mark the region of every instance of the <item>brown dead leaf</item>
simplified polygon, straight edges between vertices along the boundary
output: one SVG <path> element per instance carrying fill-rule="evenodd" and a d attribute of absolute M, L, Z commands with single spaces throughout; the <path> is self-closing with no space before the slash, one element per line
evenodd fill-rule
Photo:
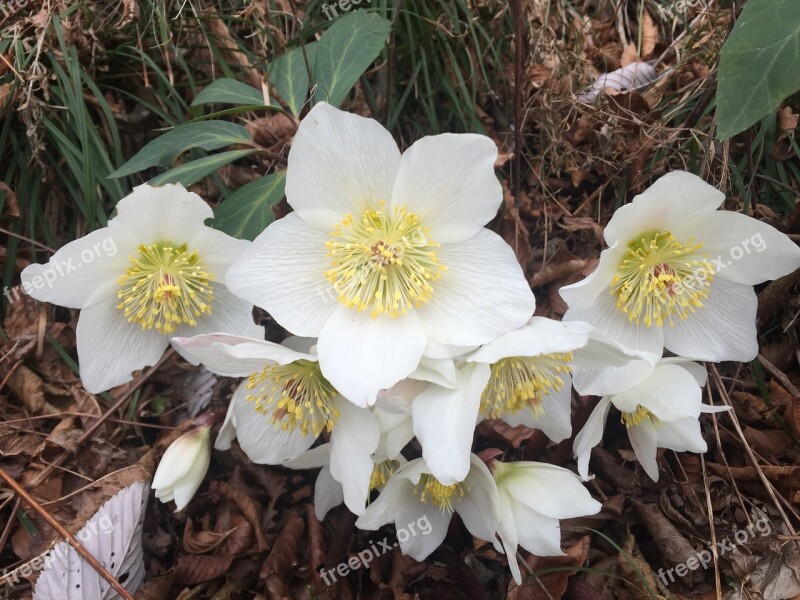
<path fill-rule="evenodd" d="M 268 545 L 261 524 L 261 518 L 262 512 L 260 506 L 245 489 L 235 488 L 222 481 L 212 481 L 210 487 L 211 494 L 222 496 L 235 503 L 250 524 L 256 537 L 259 552 L 267 549 Z"/>
<path fill-rule="evenodd" d="M 232 530 L 222 532 L 210 531 L 205 528 L 199 531 L 194 531 L 193 521 L 189 517 L 186 521 L 183 538 L 183 547 L 185 551 L 191 554 L 202 554 L 210 552 L 214 550 L 223 544 Z"/>
<path fill-rule="evenodd" d="M 639 62 L 640 58 L 638 53 L 636 44 L 632 43 L 628 43 L 623 49 L 622 54 L 620 58 L 620 63 L 622 67 L 624 67 L 635 62 Z"/>
<path fill-rule="evenodd" d="M 183 554 L 178 556 L 175 568 L 175 582 L 181 584 L 189 585 L 209 581 L 223 575 L 228 571 L 235 556 L 202 555 L 194 554 Z"/>
<path fill-rule="evenodd" d="M 555 557 L 540 557 L 529 555 L 525 559 L 531 571 L 535 572 L 550 569 L 565 569 L 560 571 L 545 573 L 537 577 L 525 577 L 526 570 L 522 569 L 523 577 L 523 582 L 521 586 L 517 586 L 513 582 L 508 594 L 508 600 L 550 600 L 563 597 L 567 587 L 569 579 L 576 571 L 567 569 L 581 567 L 587 559 L 590 543 L 590 536 L 584 536 L 579 542 L 566 549 L 566 555 Z"/>
<path fill-rule="evenodd" d="M 305 522 L 296 512 L 290 511 L 281 532 L 275 540 L 271 551 L 261 569 L 259 576 L 264 579 L 274 574 L 281 574 L 297 562 L 298 545 L 305 528 Z"/>
<path fill-rule="evenodd" d="M 135 593 L 135 600 L 171 600 L 170 589 L 175 578 L 175 570 L 170 568 L 170 571 L 147 582 Z"/>
<path fill-rule="evenodd" d="M 646 59 L 651 56 L 656 46 L 660 39 L 658 29 L 648 11 L 644 11 L 643 15 L 642 24 L 641 54 L 643 59 Z"/>
<path fill-rule="evenodd" d="M 584 259 L 574 259 L 558 262 L 552 262 L 546 265 L 534 274 L 530 281 L 531 286 L 535 288 L 546 284 L 569 276 L 586 268 L 591 261 Z"/>
<path fill-rule="evenodd" d="M 646 504 L 631 498 L 630 500 L 655 543 L 659 549 L 666 562 L 675 565 L 686 562 L 689 558 L 696 555 L 696 550 L 689 541 L 685 538 L 665 515 L 657 504 Z"/>
<path fill-rule="evenodd" d="M 477 434 L 486 436 L 501 440 L 515 448 L 519 448 L 522 444 L 537 435 L 538 430 L 521 425 L 517 426 L 511 426 L 504 421 L 499 419 L 488 419 L 481 422 L 478 426 Z"/>
<path fill-rule="evenodd" d="M 760 454 L 765 455 L 771 455 L 775 457 L 783 456 L 793 443 L 792 439 L 786 432 L 778 430 L 759 430 L 749 426 L 745 426 L 743 433 L 744 437 L 750 447 Z"/>

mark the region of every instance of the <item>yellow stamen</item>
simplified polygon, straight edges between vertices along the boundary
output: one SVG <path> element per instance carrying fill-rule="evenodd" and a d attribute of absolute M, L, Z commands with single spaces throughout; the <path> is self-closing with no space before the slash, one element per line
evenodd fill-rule
<path fill-rule="evenodd" d="M 391 214 L 385 213 L 382 202 L 380 210 L 368 210 L 355 222 L 349 214 L 331 233 L 331 240 L 326 243 L 332 267 L 324 274 L 331 283 L 339 301 L 346 306 L 361 311 L 369 310 L 373 318 L 383 314 L 393 318 L 404 314 L 414 307 L 420 307 L 431 300 L 433 293 L 432 282 L 440 278 L 447 268 L 437 261 L 436 250 L 440 245 L 430 240 L 427 228 L 422 227 L 418 215 L 408 212 L 402 207 L 395 207 Z"/>
<path fill-rule="evenodd" d="M 532 357 L 515 357 L 502 359 L 491 366 L 491 376 L 481 396 L 481 411 L 487 418 L 499 418 L 506 413 L 515 414 L 524 408 L 528 408 L 538 417 L 544 414 L 542 403 L 543 396 L 559 391 L 565 385 L 562 376 L 568 375 L 571 371 L 570 363 L 573 358 L 572 352 L 544 354 Z"/>
<path fill-rule="evenodd" d="M 375 464 L 373 470 L 370 480 L 370 491 L 378 489 L 379 490 L 385 486 L 392 474 L 396 471 L 399 466 L 399 462 L 392 460 L 385 460 Z"/>
<path fill-rule="evenodd" d="M 138 256 L 130 256 L 131 267 L 116 281 L 120 286 L 117 296 L 120 301 L 117 307 L 123 311 L 128 321 L 139 324 L 144 330 L 155 329 L 164 334 L 173 333 L 180 324 L 195 326 L 197 317 L 212 312 L 213 288 L 211 281 L 215 278 L 204 267 L 197 252 L 189 253 L 185 244 L 179 246 L 164 241 L 148 246 L 142 245 L 138 246 Z"/>
<path fill-rule="evenodd" d="M 463 497 L 464 491 L 461 483 L 446 485 L 439 482 L 433 475 L 427 474 L 423 474 L 420 479 L 419 484 L 415 487 L 415 491 L 420 494 L 420 497 L 423 502 L 437 506 L 444 512 L 453 513 L 454 509 L 452 505 L 454 498 Z M 422 490 L 418 490 L 421 486 Z"/>
<path fill-rule="evenodd" d="M 640 405 L 639 404 L 634 412 L 622 412 L 621 417 L 621 422 L 628 428 L 634 426 L 638 426 L 646 419 L 648 419 L 655 423 L 659 420 L 647 409 Z"/>
<path fill-rule="evenodd" d="M 303 435 L 313 434 L 316 438 L 323 429 L 331 430 L 340 413 L 332 404 L 337 392 L 324 377 L 317 362 L 302 359 L 286 365 L 267 366 L 261 371 L 250 375 L 247 382 L 247 389 L 255 392 L 246 396 L 246 401 L 254 403 L 256 412 L 267 415 L 271 413 L 273 424 L 283 430 L 294 431 L 298 426 Z"/>
<path fill-rule="evenodd" d="M 673 315 L 685 319 L 703 305 L 703 301 L 708 297 L 710 284 L 713 279 L 713 270 L 709 262 L 697 253 L 703 244 L 680 244 L 668 230 L 648 233 L 629 243 L 628 248 L 610 287 L 610 294 L 617 297 L 617 308 L 627 315 L 630 321 L 650 327 L 654 324 L 661 328 L 666 321 L 670 326 L 674 325 Z"/>

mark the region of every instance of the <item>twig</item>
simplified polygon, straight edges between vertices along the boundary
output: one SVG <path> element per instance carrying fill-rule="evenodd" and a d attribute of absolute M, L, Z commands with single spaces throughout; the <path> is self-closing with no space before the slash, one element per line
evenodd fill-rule
<path fill-rule="evenodd" d="M 51 253 L 55 253 L 56 251 L 48 246 L 32 239 L 4 228 L 0 227 L 0 233 L 19 239 L 37 246 Z"/>
<path fill-rule="evenodd" d="M 776 367 L 762 355 L 758 354 L 758 360 L 762 365 L 774 378 L 778 380 L 785 389 L 795 397 L 800 397 L 800 392 L 792 383 L 785 374 Z"/>
<path fill-rule="evenodd" d="M 68 540 L 72 546 L 100 576 L 108 582 L 119 594 L 124 600 L 135 600 L 132 596 L 112 574 L 108 572 L 88 550 L 70 533 L 19 484 L 0 467 L 0 476 L 25 503 L 29 506 L 40 516 L 62 537 Z"/>
<path fill-rule="evenodd" d="M 514 204 L 516 209 L 520 203 L 519 195 L 521 191 L 521 173 L 522 125 L 521 121 L 522 107 L 522 90 L 524 86 L 523 77 L 523 39 L 524 33 L 522 0 L 511 0 L 514 13 L 515 39 L 514 48 L 514 70 L 515 74 L 514 97 L 514 153 L 512 165 Z"/>

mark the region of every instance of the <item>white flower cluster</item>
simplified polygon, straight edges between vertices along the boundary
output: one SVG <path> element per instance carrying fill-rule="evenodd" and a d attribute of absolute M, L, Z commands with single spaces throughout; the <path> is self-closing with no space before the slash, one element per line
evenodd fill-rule
<path fill-rule="evenodd" d="M 476 423 L 487 418 L 539 429 L 556 443 L 572 437 L 571 392 L 603 397 L 573 445 L 580 475 L 587 478 L 591 448 L 600 442 L 611 405 L 619 411 L 644 470 L 657 480 L 656 448 L 705 452 L 698 415 L 713 410 L 701 402 L 706 370 L 694 361 L 749 360 L 757 356 L 754 285 L 800 268 L 800 251 L 787 237 L 767 225 L 737 213 L 718 211 L 724 195 L 692 174 L 673 172 L 616 212 L 604 232 L 608 246 L 590 277 L 561 291 L 570 308 L 562 322 L 534 316 L 535 299 L 510 246 L 485 226 L 501 204 L 502 190 L 494 172 L 496 145 L 485 136 L 444 134 L 422 138 L 401 154 L 389 133 L 376 122 L 318 103 L 302 121 L 289 154 L 285 195 L 294 212 L 270 225 L 253 243 L 233 239 L 204 225 L 212 212 L 201 199 L 177 186 L 140 187 L 118 204 L 117 216 L 104 228 L 65 246 L 51 260 L 67 260 L 95 241 L 111 236 L 120 251 L 60 280 L 36 297 L 82 310 L 76 332 L 82 380 L 92 393 L 129 381 L 133 370 L 156 363 L 170 340 L 181 355 L 222 375 L 242 378 L 214 447 L 227 450 L 235 439 L 254 463 L 321 469 L 316 482 L 315 505 L 319 519 L 342 502 L 358 516 L 357 527 L 371 531 L 393 521 L 399 526 L 427 517 L 431 533 L 399 540 L 402 551 L 421 561 L 442 543 L 455 511 L 471 533 L 506 553 L 515 580 L 521 580 L 516 554 L 518 546 L 538 555 L 561 555 L 559 519 L 590 515 L 600 510 L 576 474 L 555 465 L 480 459 L 472 450 Z M 206 429 L 164 457 L 171 475 L 156 475 L 159 496 L 185 506 L 206 473 L 208 450 Z M 262 308 L 294 335 L 279 345 L 265 340 L 249 315 L 253 304 Z M 31 265 L 23 274 L 23 282 L 39 274 L 47 265 Z"/>

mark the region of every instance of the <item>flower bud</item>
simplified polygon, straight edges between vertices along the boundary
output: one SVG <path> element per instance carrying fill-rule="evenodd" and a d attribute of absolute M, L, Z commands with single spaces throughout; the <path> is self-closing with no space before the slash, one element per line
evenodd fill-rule
<path fill-rule="evenodd" d="M 152 486 L 156 491 L 156 497 L 164 503 L 174 500 L 178 511 L 182 510 L 187 505 L 194 495 L 202 482 L 208 469 L 210 461 L 210 426 L 206 425 L 196 428 L 186 433 L 173 442 L 165 452 L 157 468 Z"/>

